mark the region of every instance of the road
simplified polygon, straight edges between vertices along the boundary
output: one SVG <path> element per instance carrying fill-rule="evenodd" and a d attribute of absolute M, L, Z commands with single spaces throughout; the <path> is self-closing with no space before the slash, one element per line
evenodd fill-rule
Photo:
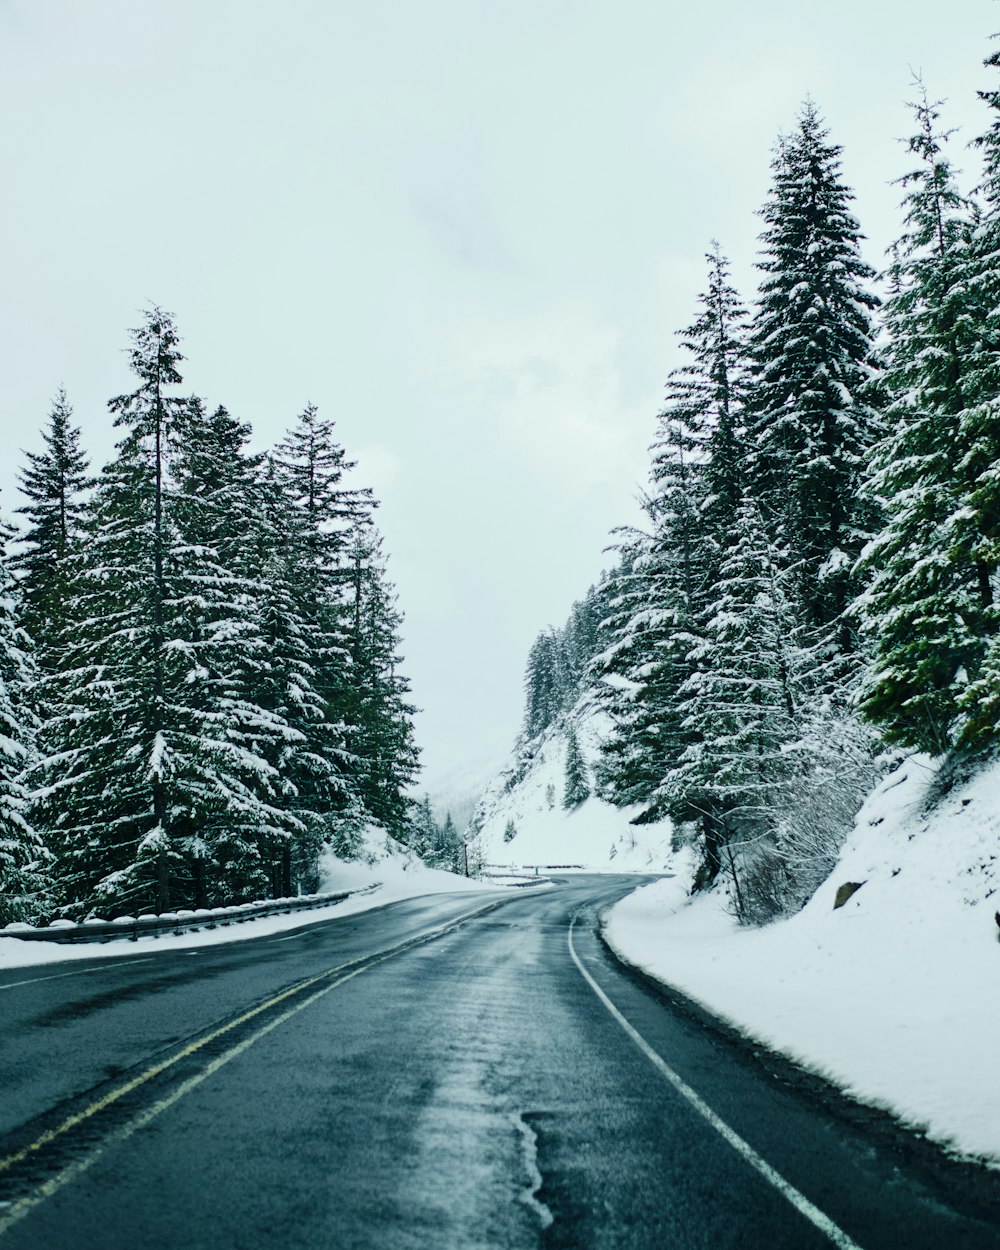
<path fill-rule="evenodd" d="M 597 937 L 597 913 L 637 884 L 634 877 L 578 877 L 546 890 L 417 899 L 250 942 L 6 971 L 0 978 L 0 1250 L 325 1249 L 433 1250 L 633 1247 L 678 1250 L 852 1250 L 992 1250 L 1000 1246 L 1000 1186 L 934 1167 L 903 1139 L 856 1124 L 618 966 Z"/>

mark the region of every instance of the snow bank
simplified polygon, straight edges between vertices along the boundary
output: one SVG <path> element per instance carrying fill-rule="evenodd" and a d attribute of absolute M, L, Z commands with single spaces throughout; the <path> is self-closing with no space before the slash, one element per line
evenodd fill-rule
<path fill-rule="evenodd" d="M 760 930 L 741 929 L 727 913 L 723 892 L 688 899 L 692 863 L 677 861 L 678 878 L 639 889 L 613 909 L 605 931 L 612 946 L 628 960 L 678 988 L 749 1033 L 846 1088 L 856 1098 L 883 1106 L 953 1150 L 1000 1165 L 1000 1083 L 997 1079 L 997 1039 L 1000 1034 L 1000 947 L 994 915 L 1000 900 L 1000 766 L 991 766 L 927 811 L 934 768 L 926 758 L 914 756 L 887 778 L 866 801 L 833 874 L 798 915 Z M 864 883 L 840 909 L 833 909 L 837 888 L 847 882 Z"/>
<path fill-rule="evenodd" d="M 345 862 L 328 853 L 321 862 L 321 892 L 351 891 L 374 885 L 378 887 L 365 895 L 311 910 L 256 919 L 232 925 L 183 933 L 141 937 L 135 942 L 125 938 L 100 943 L 73 945 L 25 941 L 0 936 L 0 969 L 75 960 L 99 958 L 152 950 L 185 949 L 251 939 L 292 930 L 321 920 L 343 917 L 408 898 L 431 894 L 494 891 L 506 888 L 496 883 L 486 884 L 425 866 L 421 861 L 389 841 L 383 831 L 373 828 L 366 831 L 361 860 Z"/>
<path fill-rule="evenodd" d="M 585 700 L 571 713 L 567 723 L 555 724 L 542 737 L 522 770 L 512 765 L 493 782 L 482 801 L 476 816 L 479 852 L 486 863 L 500 865 L 578 865 L 592 869 L 642 872 L 661 869 L 669 857 L 671 833 L 669 822 L 645 826 L 629 824 L 641 808 L 617 808 L 593 796 L 569 812 L 562 807 L 565 785 L 568 723 L 575 728 L 579 747 L 591 778 L 601 742 L 609 732 L 607 717 Z M 509 843 L 503 839 L 510 821 L 517 833 Z"/>

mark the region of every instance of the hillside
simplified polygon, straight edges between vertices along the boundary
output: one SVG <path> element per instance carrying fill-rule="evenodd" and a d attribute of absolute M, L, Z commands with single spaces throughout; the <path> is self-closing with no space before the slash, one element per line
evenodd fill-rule
<path fill-rule="evenodd" d="M 475 813 L 478 803 L 489 785 L 506 763 L 505 757 L 495 753 L 463 761 L 446 770 L 435 773 L 420 785 L 421 793 L 428 797 L 435 819 L 442 824 L 449 814 L 459 831 L 465 828 Z"/>
<path fill-rule="evenodd" d="M 617 808 L 592 795 L 571 810 L 564 809 L 568 736 L 574 730 L 588 779 L 592 780 L 600 743 L 608 731 L 607 718 L 587 693 L 578 702 L 536 737 L 513 752 L 511 760 L 490 785 L 477 808 L 472 823 L 477 851 L 483 862 L 491 864 L 571 864 L 589 868 L 634 871 L 661 871 L 670 856 L 671 829 L 668 823 L 638 826 L 628 823 L 640 808 Z M 504 840 L 511 821 L 516 835 L 509 841 Z"/>
<path fill-rule="evenodd" d="M 751 1035 L 832 1079 L 859 1099 L 887 1107 L 940 1142 L 1000 1166 L 1000 1090 L 996 1078 L 996 1040 L 1000 1030 L 1000 997 L 996 992 L 1000 952 L 994 915 L 1000 901 L 1000 764 L 946 789 L 933 761 L 915 754 L 881 782 L 864 804 L 832 874 L 798 914 L 757 930 L 737 925 L 724 888 L 689 898 L 692 863 L 687 850 L 672 859 L 678 877 L 642 888 L 614 909 L 606 932 L 621 955 L 692 996 Z M 835 908 L 838 889 L 849 882 L 860 886 L 842 907 Z"/>

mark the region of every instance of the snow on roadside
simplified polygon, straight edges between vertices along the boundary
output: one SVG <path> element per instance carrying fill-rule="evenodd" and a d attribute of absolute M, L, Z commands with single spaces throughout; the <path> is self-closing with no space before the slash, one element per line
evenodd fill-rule
<path fill-rule="evenodd" d="M 365 858 L 348 863 L 328 854 L 321 862 L 321 892 L 353 891 L 377 884 L 372 892 L 323 907 L 173 935 L 145 936 L 133 941 L 126 937 L 105 942 L 70 944 L 26 941 L 0 936 L 0 969 L 165 950 L 172 950 L 217 945 L 285 932 L 326 919 L 340 918 L 406 899 L 433 894 L 494 892 L 507 888 L 496 883 L 484 883 L 427 867 L 419 859 L 396 847 L 389 848 L 384 833 L 373 830 L 366 835 Z"/>
<path fill-rule="evenodd" d="M 952 1150 L 1000 1165 L 1000 1083 L 997 1079 L 997 1038 L 1000 1034 L 1000 947 L 994 913 L 1000 903 L 1000 767 L 996 764 L 954 789 L 930 811 L 926 807 L 934 769 L 926 758 L 913 756 L 881 783 L 863 807 L 834 872 L 800 914 L 762 929 L 741 929 L 728 913 L 722 892 L 690 899 L 691 861 L 676 862 L 678 877 L 640 888 L 612 910 L 605 929 L 609 942 L 625 958 L 679 989 L 754 1037 L 836 1082 L 859 1100 L 883 1106 Z M 837 887 L 847 882 L 864 883 L 842 908 L 833 909 Z"/>

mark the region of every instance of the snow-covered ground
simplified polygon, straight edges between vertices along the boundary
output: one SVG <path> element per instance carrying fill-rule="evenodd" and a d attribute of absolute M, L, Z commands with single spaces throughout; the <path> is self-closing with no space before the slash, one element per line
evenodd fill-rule
<path fill-rule="evenodd" d="M 322 919 L 343 917 L 404 899 L 431 894 L 468 892 L 482 893 L 504 888 L 501 884 L 480 882 L 428 867 L 417 858 L 397 848 L 388 849 L 384 834 L 374 831 L 367 835 L 364 860 L 346 862 L 329 855 L 321 863 L 320 892 L 351 891 L 378 884 L 372 892 L 323 907 L 174 935 L 146 936 L 134 941 L 124 938 L 101 943 L 69 944 L 25 941 L 0 935 L 0 968 L 28 966 L 69 960 L 90 959 L 151 950 L 180 949 L 239 941 L 295 929 Z"/>
<path fill-rule="evenodd" d="M 562 807 L 566 783 L 567 725 L 562 721 L 546 731 L 519 780 L 508 789 L 514 765 L 498 775 L 481 802 L 475 818 L 479 852 L 486 863 L 500 865 L 578 865 L 599 870 L 628 871 L 661 871 L 670 855 L 670 823 L 641 826 L 629 824 L 639 808 L 617 808 L 593 796 L 569 812 Z M 570 714 L 582 756 L 592 777 L 600 742 L 608 733 L 607 717 L 585 700 Z M 504 841 L 509 821 L 517 832 L 512 840 Z"/>
<path fill-rule="evenodd" d="M 610 943 L 625 958 L 680 989 L 748 1033 L 836 1082 L 860 1100 L 884 1106 L 944 1145 L 1000 1166 L 1000 1081 L 996 1071 L 1000 1029 L 1000 946 L 994 915 L 1000 901 L 1000 765 L 989 768 L 928 810 L 932 765 L 925 757 L 913 757 L 881 783 L 862 809 L 835 871 L 799 915 L 760 930 L 741 929 L 727 912 L 722 891 L 692 899 L 687 896 L 692 868 L 689 851 L 673 857 L 677 877 L 642 888 L 612 909 L 606 930 Z M 837 888 L 847 882 L 864 883 L 843 907 L 833 909 Z"/>

